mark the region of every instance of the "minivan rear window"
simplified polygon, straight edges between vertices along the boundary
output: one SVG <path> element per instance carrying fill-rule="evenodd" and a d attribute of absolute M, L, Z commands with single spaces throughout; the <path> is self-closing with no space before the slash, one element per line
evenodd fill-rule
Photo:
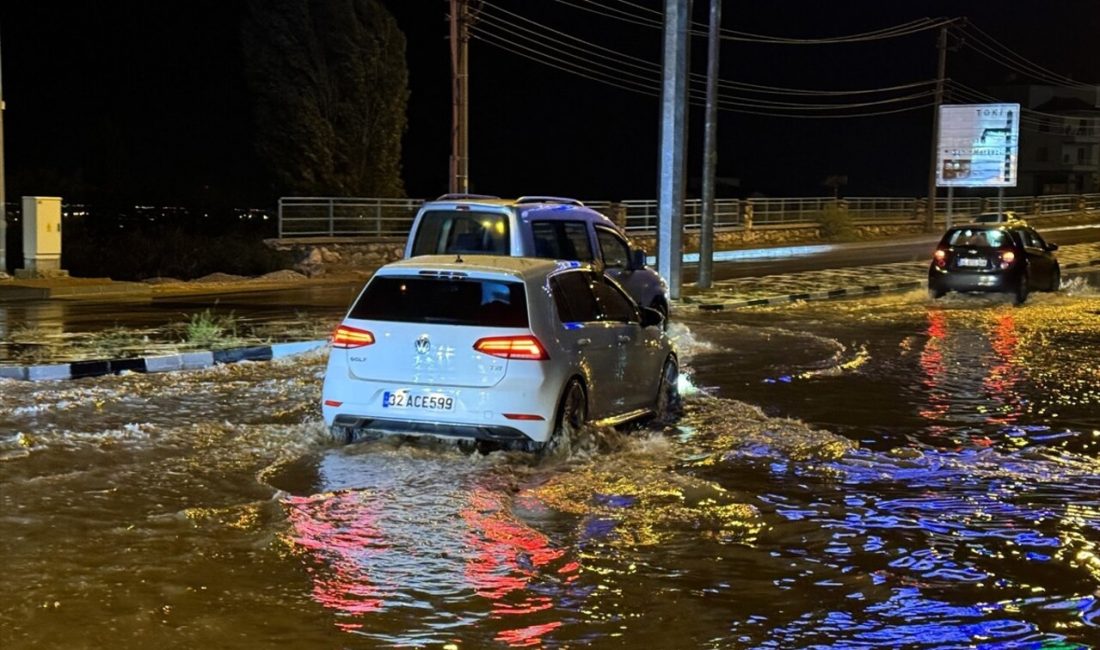
<path fill-rule="evenodd" d="M 353 319 L 403 322 L 525 328 L 529 325 L 524 284 L 518 282 L 462 278 L 374 276 L 353 307 L 349 315 Z"/>
<path fill-rule="evenodd" d="M 416 234 L 412 251 L 412 256 L 455 253 L 472 253 L 496 255 L 509 255 L 509 232 L 507 215 L 491 212 L 441 210 L 427 212 L 422 215 Z"/>

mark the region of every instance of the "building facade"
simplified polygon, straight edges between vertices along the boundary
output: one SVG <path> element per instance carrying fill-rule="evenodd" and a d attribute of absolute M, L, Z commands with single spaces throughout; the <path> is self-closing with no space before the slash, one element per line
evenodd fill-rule
<path fill-rule="evenodd" d="M 999 95 L 1011 98 L 1022 105 L 1018 166 L 1018 186 L 1013 194 L 1034 195 L 1100 193 L 1100 86 L 1072 86 L 1028 85 L 1002 89 Z"/>

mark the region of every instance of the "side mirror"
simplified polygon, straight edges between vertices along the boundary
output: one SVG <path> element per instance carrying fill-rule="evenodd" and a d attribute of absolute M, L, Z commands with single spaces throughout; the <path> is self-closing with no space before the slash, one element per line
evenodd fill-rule
<path fill-rule="evenodd" d="M 644 327 L 661 327 L 665 318 L 662 313 L 655 309 L 647 307 L 640 307 L 641 321 L 641 325 Z"/>
<path fill-rule="evenodd" d="M 1047 243 L 1046 248 L 1048 251 L 1052 252 L 1058 250 L 1059 246 L 1057 244 L 1053 243 Z"/>
<path fill-rule="evenodd" d="M 641 249 L 632 249 L 630 256 L 630 269 L 635 270 L 644 268 L 646 264 L 646 259 L 647 255 L 645 250 Z"/>

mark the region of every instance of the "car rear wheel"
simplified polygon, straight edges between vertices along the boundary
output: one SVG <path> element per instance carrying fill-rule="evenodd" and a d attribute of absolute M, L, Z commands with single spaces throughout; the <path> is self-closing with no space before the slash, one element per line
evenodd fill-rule
<path fill-rule="evenodd" d="M 1020 274 L 1014 294 L 1014 301 L 1016 305 L 1021 305 L 1025 303 L 1029 294 L 1029 277 L 1026 271 Z"/>
<path fill-rule="evenodd" d="M 682 412 L 682 401 L 678 386 L 678 367 L 675 360 L 670 356 L 663 366 L 654 408 L 655 419 L 659 422 L 670 422 Z"/>
<path fill-rule="evenodd" d="M 943 297 L 946 293 L 945 291 L 939 288 L 935 287 L 929 287 L 928 292 L 928 296 L 930 300 L 936 300 Z"/>

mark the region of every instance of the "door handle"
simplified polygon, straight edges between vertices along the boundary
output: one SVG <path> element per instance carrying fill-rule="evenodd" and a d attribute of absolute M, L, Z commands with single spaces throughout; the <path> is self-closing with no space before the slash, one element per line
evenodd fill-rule
<path fill-rule="evenodd" d="M 577 347 L 584 347 L 590 344 L 591 343 L 591 339 L 587 338 L 581 338 L 576 341 L 576 342 Z"/>

